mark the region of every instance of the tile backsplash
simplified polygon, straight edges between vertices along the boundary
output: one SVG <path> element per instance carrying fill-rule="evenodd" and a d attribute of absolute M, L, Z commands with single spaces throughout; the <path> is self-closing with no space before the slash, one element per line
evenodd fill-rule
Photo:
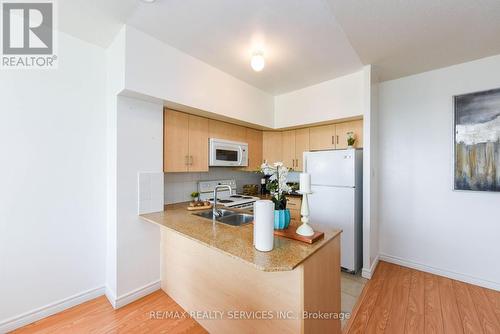
<path fill-rule="evenodd" d="M 237 184 L 237 191 L 242 192 L 243 185 L 248 184 L 260 184 L 261 174 L 250 172 L 238 171 L 225 167 L 210 167 L 209 172 L 195 173 L 165 173 L 164 178 L 164 194 L 165 204 L 169 204 L 183 202 L 191 200 L 190 195 L 193 192 L 197 191 L 198 181 L 228 179 L 235 179 Z"/>
<path fill-rule="evenodd" d="M 294 182 L 298 183 L 300 179 L 300 172 L 289 172 L 287 180 L 287 182 Z"/>

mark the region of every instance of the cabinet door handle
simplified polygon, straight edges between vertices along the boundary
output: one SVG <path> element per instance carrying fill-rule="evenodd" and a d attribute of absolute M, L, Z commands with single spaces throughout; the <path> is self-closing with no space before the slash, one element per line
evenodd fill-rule
<path fill-rule="evenodd" d="M 333 146 L 335 143 L 334 136 L 332 136 L 331 139 L 332 142 L 331 142 Z"/>
<path fill-rule="evenodd" d="M 337 135 L 336 137 L 337 141 L 337 146 L 339 143 L 339 136 Z"/>
<path fill-rule="evenodd" d="M 188 165 L 189 163 L 189 158 L 187 154 L 185 157 L 185 165 Z"/>

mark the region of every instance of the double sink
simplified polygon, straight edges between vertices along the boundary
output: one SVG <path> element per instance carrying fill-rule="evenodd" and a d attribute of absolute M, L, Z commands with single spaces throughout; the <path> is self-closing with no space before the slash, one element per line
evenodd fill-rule
<path fill-rule="evenodd" d="M 204 218 L 209 219 L 213 221 L 214 220 L 218 222 L 233 226 L 239 226 L 247 224 L 252 222 L 254 218 L 252 214 L 245 213 L 240 211 L 235 211 L 227 209 L 218 209 L 217 211 L 220 215 L 214 215 L 212 210 L 199 212 L 193 214 Z"/>

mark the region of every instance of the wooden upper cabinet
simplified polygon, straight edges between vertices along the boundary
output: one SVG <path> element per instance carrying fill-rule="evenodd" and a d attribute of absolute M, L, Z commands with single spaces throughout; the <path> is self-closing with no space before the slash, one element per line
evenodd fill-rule
<path fill-rule="evenodd" d="M 345 122 L 336 124 L 336 144 L 335 149 L 345 149 L 348 147 L 347 140 L 349 131 L 353 133 L 356 140 L 354 146 L 356 148 L 363 148 L 363 120 L 357 120 L 355 121 Z"/>
<path fill-rule="evenodd" d="M 164 115 L 164 172 L 199 172 L 208 171 L 208 119 L 171 110 L 165 108 Z"/>
<path fill-rule="evenodd" d="M 302 129 L 292 130 L 282 132 L 282 138 L 283 148 L 282 152 L 283 158 L 283 162 L 287 167 L 291 168 L 295 171 L 302 171 L 303 157 L 303 152 L 309 151 L 310 143 L 310 135 L 309 128 Z"/>
<path fill-rule="evenodd" d="M 263 160 L 264 160 L 271 164 L 275 162 L 282 161 L 283 157 L 282 154 L 282 132 L 274 131 L 263 131 Z"/>
<path fill-rule="evenodd" d="M 245 142 L 246 138 L 246 132 L 245 127 L 234 124 L 229 123 L 210 119 L 209 122 L 209 137 L 219 139 L 229 140 L 241 142 Z"/>
<path fill-rule="evenodd" d="M 164 114 L 164 172 L 188 172 L 189 144 L 187 139 L 189 134 L 189 115 L 171 110 L 165 109 Z M 181 138 L 184 140 L 179 140 Z"/>
<path fill-rule="evenodd" d="M 301 129 L 295 130 L 295 155 L 296 159 L 294 171 L 303 171 L 303 153 L 310 150 L 310 129 L 308 128 Z"/>
<path fill-rule="evenodd" d="M 358 120 L 334 124 L 283 131 L 262 131 L 216 120 L 209 119 L 172 110 L 165 109 L 164 114 L 164 172 L 208 172 L 209 137 L 248 143 L 248 150 L 249 166 L 241 169 L 251 171 L 258 170 L 263 161 L 270 163 L 281 161 L 288 167 L 296 171 L 303 171 L 303 153 L 309 151 L 339 149 L 346 149 L 348 133 L 352 132 L 356 140 L 354 147 L 363 148 L 363 120 Z"/>
<path fill-rule="evenodd" d="M 320 150 L 343 149 L 347 149 L 347 134 L 352 131 L 356 139 L 354 147 L 359 148 L 363 148 L 363 120 L 355 120 L 357 121 L 352 121 L 328 125 L 312 127 L 310 129 L 310 150 Z"/>
<path fill-rule="evenodd" d="M 335 149 L 335 124 L 330 125 L 318 126 L 310 128 L 310 150 L 328 150 Z"/>
<path fill-rule="evenodd" d="M 259 170 L 261 165 L 263 161 L 263 134 L 261 130 L 252 129 L 250 128 L 246 128 L 246 138 L 244 141 L 248 143 L 248 166 L 244 169 L 251 171 Z"/>
<path fill-rule="evenodd" d="M 189 155 L 188 168 L 190 172 L 203 172 L 208 171 L 208 150 L 209 152 L 208 134 L 209 124 L 208 119 L 201 117 L 189 115 L 189 133 L 188 137 L 189 147 Z"/>
<path fill-rule="evenodd" d="M 294 169 L 295 167 L 296 157 L 295 146 L 296 148 L 295 135 L 295 130 L 291 130 L 287 131 L 282 131 L 282 161 L 285 166 Z"/>

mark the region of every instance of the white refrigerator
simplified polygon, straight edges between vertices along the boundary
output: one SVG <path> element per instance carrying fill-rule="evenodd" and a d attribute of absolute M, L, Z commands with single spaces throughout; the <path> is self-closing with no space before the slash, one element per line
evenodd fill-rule
<path fill-rule="evenodd" d="M 311 174 L 311 182 L 312 194 L 308 196 L 310 212 L 310 223 L 314 230 L 322 231 L 336 229 L 341 229 L 341 266 L 349 272 L 357 272 L 362 266 L 362 176 L 362 157 L 363 151 L 359 149 L 355 150 L 344 150 L 309 152 L 304 153 L 304 171 Z"/>

